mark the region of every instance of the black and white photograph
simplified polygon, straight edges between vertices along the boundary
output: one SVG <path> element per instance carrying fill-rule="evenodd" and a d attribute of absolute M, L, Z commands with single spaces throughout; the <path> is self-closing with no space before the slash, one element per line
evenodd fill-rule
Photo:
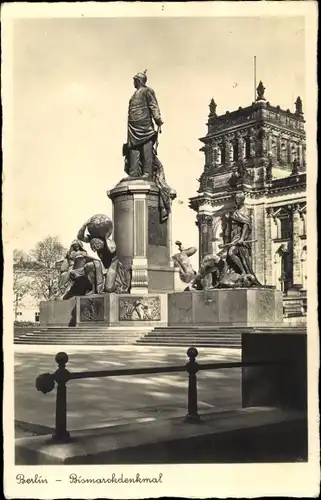
<path fill-rule="evenodd" d="M 192 497 L 318 496 L 319 481 L 318 406 L 318 362 L 316 203 L 317 7 L 315 2 L 266 2 L 133 2 L 4 5 L 2 41 L 3 156 L 4 344 L 4 414 L 5 488 L 8 498 L 129 498 Z"/>

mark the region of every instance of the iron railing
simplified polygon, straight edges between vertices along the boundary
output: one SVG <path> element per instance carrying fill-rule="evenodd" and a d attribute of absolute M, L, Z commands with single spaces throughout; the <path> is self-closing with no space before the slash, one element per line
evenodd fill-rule
<path fill-rule="evenodd" d="M 198 355 L 198 351 L 195 347 L 191 347 L 187 350 L 188 362 L 184 365 L 165 366 L 159 367 L 137 368 L 72 372 L 66 369 L 66 365 L 69 359 L 68 355 L 64 352 L 60 352 L 55 356 L 55 360 L 58 365 L 58 369 L 53 373 L 45 373 L 37 377 L 35 384 L 37 390 L 45 394 L 51 392 L 57 383 L 55 426 L 55 430 L 52 439 L 57 442 L 67 442 L 70 438 L 70 434 L 67 429 L 67 382 L 71 380 L 81 379 L 124 376 L 133 375 L 143 375 L 186 372 L 188 373 L 188 396 L 187 413 L 184 422 L 195 423 L 200 422 L 200 416 L 198 412 L 197 393 L 197 372 L 203 370 L 213 370 L 231 368 L 240 368 L 281 364 L 280 361 L 235 362 L 209 363 L 200 364 L 195 360 Z"/>

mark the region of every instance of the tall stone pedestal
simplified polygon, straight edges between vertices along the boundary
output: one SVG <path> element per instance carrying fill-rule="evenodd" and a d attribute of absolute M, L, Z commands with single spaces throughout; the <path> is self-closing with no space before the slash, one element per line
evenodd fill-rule
<path fill-rule="evenodd" d="M 139 294 L 172 292 L 175 288 L 175 274 L 173 265 L 171 261 L 171 214 L 166 222 L 160 223 L 159 202 L 159 191 L 155 183 L 139 179 L 135 180 L 124 179 L 117 184 L 115 188 L 109 191 L 108 195 L 113 204 L 114 239 L 116 243 L 118 256 L 127 267 L 132 266 L 132 294 Z M 174 190 L 171 196 L 172 200 L 177 196 Z"/>
<path fill-rule="evenodd" d="M 110 294 L 85 296 L 72 298 L 68 300 L 59 300 L 43 302 L 40 305 L 40 323 L 42 327 L 57 326 L 65 327 L 78 326 L 92 326 L 121 327 L 131 328 L 135 327 L 156 326 L 163 326 L 167 324 L 167 298 L 166 294 L 152 294 L 140 296 L 129 294 L 122 295 L 112 293 Z"/>
<path fill-rule="evenodd" d="M 232 289 L 218 289 L 210 291 L 181 292 L 168 294 L 168 325 L 171 326 L 238 326 L 242 327 L 271 326 L 283 325 L 283 314 L 282 293 L 274 289 L 254 288 L 250 289 L 240 288 Z"/>

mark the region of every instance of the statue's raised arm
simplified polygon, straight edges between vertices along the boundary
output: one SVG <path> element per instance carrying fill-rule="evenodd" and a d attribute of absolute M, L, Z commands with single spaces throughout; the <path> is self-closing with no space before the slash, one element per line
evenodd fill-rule
<path fill-rule="evenodd" d="M 89 233 L 86 234 L 87 228 L 87 226 L 90 221 L 90 219 L 85 223 L 83 224 L 79 230 L 77 235 L 77 239 L 86 243 L 89 243 L 91 238 Z"/>

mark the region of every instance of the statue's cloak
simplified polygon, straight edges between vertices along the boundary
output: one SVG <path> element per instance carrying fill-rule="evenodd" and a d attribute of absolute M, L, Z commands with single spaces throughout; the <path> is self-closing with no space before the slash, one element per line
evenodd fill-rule
<path fill-rule="evenodd" d="M 153 120 L 157 123 L 161 118 L 160 112 L 155 93 L 151 88 L 144 86 L 135 91 L 129 102 L 128 115 L 128 125 L 127 144 L 129 148 L 134 148 L 151 140 L 155 141 L 156 139 L 157 133 L 154 127 Z"/>

